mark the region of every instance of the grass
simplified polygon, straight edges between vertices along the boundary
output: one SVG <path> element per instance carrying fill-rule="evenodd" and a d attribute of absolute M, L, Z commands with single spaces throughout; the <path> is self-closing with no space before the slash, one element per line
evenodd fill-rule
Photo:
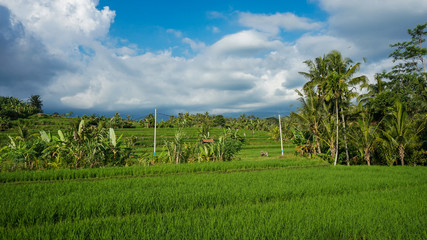
<path fill-rule="evenodd" d="M 0 216 L 1 236 L 8 239 L 49 238 L 69 239 L 74 238 L 96 239 L 100 238 L 149 239 L 190 238 L 252 239 L 256 238 L 283 239 L 293 238 L 310 239 L 351 239 L 355 238 L 382 239 L 398 238 L 405 239 L 425 239 L 427 235 L 424 227 L 427 223 L 427 169 L 420 167 L 362 167 L 290 168 L 266 169 L 258 171 L 240 172 L 216 172 L 190 173 L 147 177 L 94 179 L 90 181 L 61 181 L 18 183 L 6 183 L 0 185 Z"/>
<path fill-rule="evenodd" d="M 280 144 L 271 140 L 266 132 L 243 131 L 246 136 L 246 142 L 236 161 L 186 164 L 100 168 L 96 169 L 31 171 L 0 173 L 0 239 L 427 239 L 427 167 L 342 166 L 333 167 L 320 160 L 297 157 L 293 155 L 294 145 L 285 144 L 285 157 L 280 157 Z M 136 147 L 137 151 L 151 153 L 153 145 L 153 129 L 117 129 L 118 135 L 123 134 L 124 138 L 134 135 L 139 137 Z M 168 139 L 174 135 L 175 129 L 158 129 L 160 152 L 162 138 Z M 196 129 L 185 129 L 189 142 L 198 141 Z M 52 122 L 32 129 L 42 128 L 57 129 L 61 126 Z M 222 129 L 212 129 L 214 139 L 221 133 Z M 269 157 L 260 157 L 260 151 L 269 151 Z"/>
<path fill-rule="evenodd" d="M 212 162 L 198 163 L 177 165 L 171 164 L 164 164 L 153 166 L 114 167 L 91 169 L 81 169 L 77 170 L 73 169 L 48 170 L 42 171 L 29 171 L 7 172 L 0 174 L 0 183 L 23 182 L 68 180 L 77 179 L 89 179 L 110 178 L 114 177 L 121 178 L 135 177 L 154 176 L 194 173 L 238 172 L 239 171 L 255 171 L 269 169 L 289 168 L 330 166 L 323 161 L 303 158 L 299 157 L 292 157 L 282 158 L 276 157 L 259 160 L 250 161 Z"/>

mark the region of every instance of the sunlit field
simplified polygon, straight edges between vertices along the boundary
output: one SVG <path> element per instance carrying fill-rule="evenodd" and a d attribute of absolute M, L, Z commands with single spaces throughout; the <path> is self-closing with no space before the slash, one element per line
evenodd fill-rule
<path fill-rule="evenodd" d="M 296 148 L 287 142 L 282 157 L 279 142 L 272 141 L 266 132 L 245 130 L 240 133 L 246 136 L 244 146 L 234 161 L 179 164 L 160 164 L 152 166 L 114 167 L 75 170 L 65 169 L 56 170 L 8 172 L 0 174 L 0 238 L 5 239 L 168 239 L 384 239 L 427 239 L 427 171 L 425 167 L 345 166 L 334 167 L 322 160 L 299 157 L 294 154 Z M 116 130 L 125 137 L 137 136 L 136 148 L 140 153 L 152 154 L 154 129 L 137 128 Z M 175 129 L 157 129 L 159 151 L 163 151 L 161 141 L 173 137 Z M 197 129 L 184 129 L 188 141 L 197 141 Z M 214 137 L 221 133 L 222 129 L 214 129 L 211 133 Z M 260 151 L 269 151 L 269 157 L 260 157 Z"/>

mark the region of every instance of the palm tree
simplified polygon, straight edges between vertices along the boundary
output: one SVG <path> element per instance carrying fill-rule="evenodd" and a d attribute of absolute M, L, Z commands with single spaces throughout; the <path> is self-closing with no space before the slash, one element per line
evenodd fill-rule
<path fill-rule="evenodd" d="M 385 91 L 386 83 L 386 82 L 382 80 L 383 76 L 383 74 L 375 74 L 374 78 L 376 82 L 375 84 L 367 84 L 360 86 L 363 88 L 367 88 L 368 92 L 364 94 L 359 95 L 357 99 L 360 102 L 364 104 L 369 104 L 369 100 L 376 97 L 377 95 L 381 94 L 381 92 Z"/>
<path fill-rule="evenodd" d="M 343 135 L 345 146 L 347 166 L 349 163 L 349 159 L 345 117 L 343 107 L 344 103 L 357 96 L 357 93 L 353 92 L 354 87 L 360 84 L 366 84 L 367 80 L 366 76 L 360 76 L 353 78 L 353 76 L 360 68 L 361 62 L 352 65 L 353 61 L 348 58 L 343 58 L 339 51 L 333 50 L 327 55 L 326 60 L 328 64 L 328 70 L 329 72 L 323 87 L 322 88 L 325 94 L 325 99 L 328 101 L 333 99 L 335 103 L 336 123 L 336 142 L 337 148 L 334 165 L 336 165 L 338 157 L 338 148 L 339 126 L 339 111 L 341 111 L 342 124 L 343 128 Z"/>
<path fill-rule="evenodd" d="M 310 60 L 307 60 L 303 62 L 308 66 L 309 70 L 308 72 L 298 72 L 305 77 L 309 80 L 303 87 L 303 91 L 307 94 L 310 92 L 316 92 L 318 97 L 324 96 L 323 95 L 323 89 L 321 88 L 322 84 L 326 81 L 326 78 L 328 74 L 328 70 L 326 58 L 325 56 L 321 57 L 317 57 L 314 61 Z"/>
<path fill-rule="evenodd" d="M 362 103 L 359 103 L 358 107 L 359 113 L 360 111 L 360 116 L 357 120 L 354 125 L 352 137 L 351 137 L 353 145 L 358 148 L 359 152 L 364 160 L 366 161 L 368 165 L 371 165 L 371 161 L 370 157 L 373 150 L 374 144 L 377 138 L 377 131 L 379 126 L 381 122 L 373 124 L 372 122 L 373 116 L 366 111 L 364 112 Z"/>
<path fill-rule="evenodd" d="M 334 124 L 333 115 L 329 115 L 323 119 L 321 121 L 323 129 L 321 136 L 318 137 L 329 146 L 331 157 L 333 160 L 336 156 L 337 151 L 338 153 L 338 146 L 336 141 L 335 140 Z M 329 112 L 329 109 L 331 106 L 324 103 L 323 106 L 325 112 Z"/>
<path fill-rule="evenodd" d="M 362 86 L 366 85 L 367 78 L 365 76 L 361 76 L 353 78 L 353 76 L 359 69 L 361 64 L 357 63 L 353 65 L 353 61 L 348 58 L 343 58 L 339 51 L 333 50 L 325 57 L 317 57 L 314 61 L 308 60 L 304 62 L 309 68 L 309 72 L 299 72 L 304 76 L 310 80 L 303 87 L 304 93 L 308 96 L 313 93 L 316 93 L 321 103 L 328 102 L 333 102 L 334 104 L 336 135 L 334 148 L 336 148 L 334 165 L 336 165 L 338 159 L 339 129 L 339 116 L 340 114 L 343 128 L 343 135 L 345 146 L 347 163 L 349 166 L 349 159 L 345 116 L 344 105 L 349 103 L 350 100 L 358 95 L 353 90 L 356 85 L 362 84 Z"/>
<path fill-rule="evenodd" d="M 42 112 L 42 107 L 43 105 L 40 95 L 31 95 L 29 99 L 29 101 L 30 105 L 31 105 L 35 107 L 40 111 L 38 112 Z"/>
<path fill-rule="evenodd" d="M 319 137 L 320 133 L 319 134 L 320 123 L 322 119 L 321 114 L 319 107 L 320 106 L 319 101 L 319 97 L 312 94 L 308 95 L 306 100 L 304 99 L 303 94 L 297 90 L 296 91 L 300 96 L 299 101 L 303 104 L 302 108 L 299 108 L 299 113 L 290 113 L 305 124 L 307 124 L 309 129 L 313 135 L 316 144 L 315 153 L 321 153 L 321 149 Z"/>
<path fill-rule="evenodd" d="M 402 166 L 404 165 L 405 151 L 406 146 L 412 142 L 418 135 L 423 129 L 426 122 L 425 119 L 420 126 L 416 127 L 408 120 L 408 115 L 401 102 L 397 101 L 395 103 L 395 110 L 392 114 L 392 119 L 388 123 L 388 131 L 382 131 L 387 140 L 393 144 L 398 149 L 400 161 Z"/>

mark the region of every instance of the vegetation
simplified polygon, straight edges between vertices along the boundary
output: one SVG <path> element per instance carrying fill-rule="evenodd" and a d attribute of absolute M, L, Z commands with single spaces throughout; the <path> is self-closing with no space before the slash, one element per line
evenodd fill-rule
<path fill-rule="evenodd" d="M 12 127 L 11 120 L 15 120 L 21 118 L 26 118 L 36 113 L 40 113 L 42 112 L 41 108 L 42 102 L 39 95 L 32 95 L 28 103 L 24 102 L 23 101 L 13 97 L 6 97 L 0 96 L 0 130 L 8 129 Z"/>
<path fill-rule="evenodd" d="M 336 50 L 312 60 L 305 61 L 309 71 L 300 73 L 308 79 L 302 90 L 298 92 L 301 104 L 298 111 L 283 119 L 281 127 L 285 141 L 291 141 L 296 145 L 295 152 L 303 156 L 319 157 L 332 164 L 386 164 L 390 166 L 397 164 L 398 158 L 401 165 L 408 163 L 415 165 L 427 165 L 427 91 L 426 70 L 424 57 L 427 51 L 423 46 L 427 32 L 427 23 L 407 31 L 412 38 L 408 41 L 391 45 L 395 49 L 390 55 L 396 64 L 390 72 L 385 72 L 375 75 L 375 84 L 369 84 L 367 77 L 357 74 L 361 66 L 361 62 L 355 63 Z M 74 122 L 63 129 L 56 127 L 52 129 L 57 135 L 43 128 L 31 133 L 27 126 L 34 125 L 37 121 L 30 115 L 42 112 L 42 102 L 39 95 L 32 95 L 27 103 L 12 97 L 0 97 L 0 126 L 3 130 L 14 128 L 17 134 L 0 139 L 5 145 L 0 149 L 1 170 L 97 167 L 123 165 L 169 163 L 184 163 L 233 160 L 242 148 L 248 130 L 254 135 L 256 131 L 269 131 L 272 139 L 279 141 L 279 129 L 276 118 L 263 119 L 243 114 L 237 118 L 226 118 L 222 115 L 180 113 L 156 124 L 159 129 L 174 128 L 174 133 L 161 140 L 162 148 L 159 155 L 153 156 L 142 150 L 138 144 L 145 148 L 151 145 L 139 143 L 136 135 L 141 128 L 153 128 L 155 120 L 152 113 L 138 122 L 128 116 L 125 120 L 117 113 L 111 118 L 94 115 L 75 118 Z M 135 134 L 116 139 L 115 129 L 136 128 Z M 211 129 L 224 129 L 215 135 L 214 143 L 202 144 L 201 139 L 212 138 Z M 197 129 L 198 137 L 188 136 L 183 129 Z"/>
<path fill-rule="evenodd" d="M 427 191 L 426 168 L 342 167 L 319 167 L 315 165 L 304 165 L 314 161 L 295 158 L 280 159 L 276 157 L 267 164 L 261 161 L 253 168 L 254 161 L 138 167 L 31 172 L 33 176 L 24 182 L 16 182 L 8 176 L 17 176 L 16 172 L 1 174 L 10 180 L 0 185 L 0 237 L 7 239 L 30 239 L 41 238 L 72 239 L 76 238 L 95 239 L 127 238 L 136 239 L 183 238 L 193 239 L 212 238 L 240 239 L 245 238 L 282 239 L 304 238 L 361 239 L 388 239 L 392 238 L 413 239 L 423 239 L 427 237 L 425 229 L 427 206 L 425 200 Z M 153 170 L 158 173 L 148 177 L 144 172 Z M 39 181 L 49 175 L 57 177 L 47 181 Z M 273 168 L 265 168 L 274 162 L 282 163 Z M 208 172 L 201 171 L 192 172 L 198 167 L 205 168 Z M 73 175 L 76 180 L 63 180 Z"/>
<path fill-rule="evenodd" d="M 401 166 L 405 164 L 405 158 L 413 165 L 427 165 L 427 133 L 426 129 L 427 117 L 427 76 L 424 58 L 427 54 L 427 50 L 422 45 L 425 41 L 427 23 L 408 31 L 411 37 L 410 41 L 394 44 L 390 46 L 396 48 L 390 55 L 396 64 L 390 72 L 386 72 L 376 75 L 375 84 L 368 84 L 366 76 L 355 76 L 362 63 L 354 63 L 351 59 L 343 58 L 338 51 L 332 51 L 325 56 L 305 61 L 310 71 L 300 73 L 309 80 L 304 86 L 302 92 L 298 91 L 302 105 L 297 113 L 292 113 L 289 121 L 293 123 L 294 129 L 293 133 L 294 143 L 301 154 L 317 155 L 333 163 L 360 164 L 364 162 L 369 166 L 373 163 L 393 165 L 399 157 Z M 368 90 L 360 96 L 356 88 Z"/>
<path fill-rule="evenodd" d="M 394 51 L 390 55 L 396 64 L 390 72 L 384 72 L 376 75 L 374 84 L 369 84 L 368 79 L 357 74 L 362 63 L 343 57 L 339 51 L 333 51 L 322 57 L 305 61 L 309 71 L 300 73 L 309 80 L 299 93 L 301 105 L 296 112 L 281 119 L 281 127 L 277 118 L 262 119 L 244 114 L 237 118 L 226 118 L 222 115 L 180 113 L 156 124 L 159 150 L 153 155 L 155 118 L 152 113 L 139 121 L 121 117 L 119 113 L 110 118 L 95 115 L 78 117 L 42 114 L 42 101 L 39 95 L 32 95 L 26 103 L 14 97 L 0 97 L 0 239 L 201 239 L 393 239 L 427 239 L 427 171 L 425 167 L 403 167 L 404 164 L 427 165 L 427 84 L 424 57 L 427 51 L 423 46 L 427 32 L 427 23 L 409 31 L 411 41 L 393 44 Z M 280 131 L 284 137 L 285 156 L 280 155 Z M 334 164 L 365 165 L 369 166 L 330 166 Z M 380 167 L 373 164 L 391 166 L 399 163 L 402 167 Z"/>

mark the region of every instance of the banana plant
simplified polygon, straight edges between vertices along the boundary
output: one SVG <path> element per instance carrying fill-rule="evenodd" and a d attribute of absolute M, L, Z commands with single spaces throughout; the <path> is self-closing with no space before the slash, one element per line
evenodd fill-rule
<path fill-rule="evenodd" d="M 225 140 L 224 136 L 220 136 L 218 140 L 214 145 L 214 149 L 215 159 L 218 161 L 222 161 L 224 160 L 225 146 Z"/>
<path fill-rule="evenodd" d="M 201 144 L 199 147 L 199 157 L 198 155 L 199 161 L 203 162 L 207 162 L 211 161 L 214 154 L 214 151 L 213 144 Z"/>
<path fill-rule="evenodd" d="M 19 136 L 14 138 L 8 135 L 10 142 L 8 143 L 8 147 L 11 151 L 9 153 L 9 158 L 14 159 L 15 163 L 19 164 L 20 163 L 24 163 L 24 168 L 28 168 L 31 169 L 34 167 L 34 163 L 36 159 L 35 154 L 36 156 L 36 153 L 34 149 L 36 145 L 34 144 L 28 143 L 22 140 Z"/>
<path fill-rule="evenodd" d="M 113 155 L 113 159 L 115 159 L 117 161 L 113 164 L 117 164 L 120 163 L 121 159 L 120 153 L 124 150 L 127 150 L 122 148 L 123 141 L 122 143 L 121 138 L 123 137 L 123 133 L 120 137 L 117 138 L 115 132 L 113 128 L 109 128 L 109 142 Z"/>

